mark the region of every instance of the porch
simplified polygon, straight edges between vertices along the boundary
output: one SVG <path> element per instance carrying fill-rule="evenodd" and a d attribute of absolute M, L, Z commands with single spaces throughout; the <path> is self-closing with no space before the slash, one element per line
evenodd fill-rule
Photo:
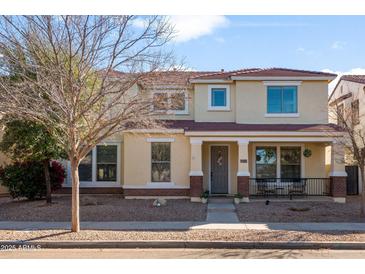
<path fill-rule="evenodd" d="M 229 137 L 225 136 L 219 137 L 190 137 L 191 151 L 190 188 L 191 201 L 200 201 L 201 192 L 208 191 L 213 196 L 231 196 L 238 193 L 243 196 L 242 201 L 248 203 L 250 198 L 262 197 L 294 199 L 316 196 L 332 197 L 335 202 L 345 202 L 346 190 L 346 175 L 343 158 L 343 149 L 333 138 L 327 137 L 279 137 Z M 331 148 L 331 162 L 330 169 L 326 166 L 326 148 Z"/>

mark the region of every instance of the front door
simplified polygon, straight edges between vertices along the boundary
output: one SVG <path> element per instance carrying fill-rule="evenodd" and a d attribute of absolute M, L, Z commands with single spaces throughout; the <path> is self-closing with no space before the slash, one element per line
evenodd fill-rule
<path fill-rule="evenodd" d="M 211 146 L 211 175 L 210 173 L 211 179 L 211 194 L 228 194 L 228 146 Z"/>

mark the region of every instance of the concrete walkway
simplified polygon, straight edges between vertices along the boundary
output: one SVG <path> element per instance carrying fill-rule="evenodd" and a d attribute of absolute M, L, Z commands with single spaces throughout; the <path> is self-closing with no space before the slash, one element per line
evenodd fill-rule
<path fill-rule="evenodd" d="M 207 219 L 206 219 L 208 223 L 227 223 L 225 224 L 239 223 L 238 217 L 237 216 L 235 207 L 232 203 L 230 199 L 227 203 L 226 201 L 220 202 L 210 202 L 209 200 L 207 214 Z"/>
<path fill-rule="evenodd" d="M 300 231 L 360 231 L 365 232 L 365 223 L 222 223 L 205 221 L 207 222 L 81 222 L 81 229 L 98 230 L 178 230 L 201 229 L 206 229 L 247 230 L 277 230 Z M 70 229 L 70 222 L 34 222 L 0 221 L 0 230 L 40 230 L 63 229 Z"/>

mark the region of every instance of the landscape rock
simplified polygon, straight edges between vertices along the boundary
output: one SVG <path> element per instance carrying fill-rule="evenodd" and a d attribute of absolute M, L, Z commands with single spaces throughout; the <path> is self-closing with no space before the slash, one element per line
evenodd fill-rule
<path fill-rule="evenodd" d="M 157 207 L 164 206 L 167 204 L 167 200 L 166 200 L 162 198 L 159 198 L 155 200 L 154 199 L 153 206 Z"/>
<path fill-rule="evenodd" d="M 81 196 L 80 198 L 80 202 L 81 206 L 87 206 L 98 205 L 97 199 L 93 197 L 89 196 Z"/>

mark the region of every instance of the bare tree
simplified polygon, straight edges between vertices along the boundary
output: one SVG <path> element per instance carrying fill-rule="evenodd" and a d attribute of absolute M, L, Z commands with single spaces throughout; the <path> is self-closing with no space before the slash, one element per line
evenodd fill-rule
<path fill-rule="evenodd" d="M 360 213 L 361 217 L 365 217 L 365 152 L 365 131 L 364 124 L 361 123 L 362 118 L 359 112 L 359 101 L 355 95 L 349 99 L 345 100 L 338 98 L 331 100 L 329 110 L 330 120 L 336 122 L 339 127 L 344 131 L 344 138 L 337 138 L 336 142 L 345 147 L 345 162 L 349 164 L 357 165 L 360 170 L 361 183 L 362 187 L 361 196 L 361 208 Z"/>
<path fill-rule="evenodd" d="M 154 71 L 170 69 L 174 61 L 172 51 L 166 50 L 166 44 L 172 39 L 173 29 L 165 17 L 153 16 L 136 17 L 130 16 L 3 16 L 0 20 L 0 45 L 1 71 L 0 84 L 0 114 L 33 121 L 45 125 L 52 133 L 67 153 L 71 166 L 72 188 L 72 231 L 76 232 L 80 231 L 79 204 L 79 181 L 78 168 L 80 162 L 94 146 L 106 138 L 124 130 L 134 128 L 153 128 L 161 125 L 157 122 L 150 97 L 134 88 L 140 78 Z"/>

